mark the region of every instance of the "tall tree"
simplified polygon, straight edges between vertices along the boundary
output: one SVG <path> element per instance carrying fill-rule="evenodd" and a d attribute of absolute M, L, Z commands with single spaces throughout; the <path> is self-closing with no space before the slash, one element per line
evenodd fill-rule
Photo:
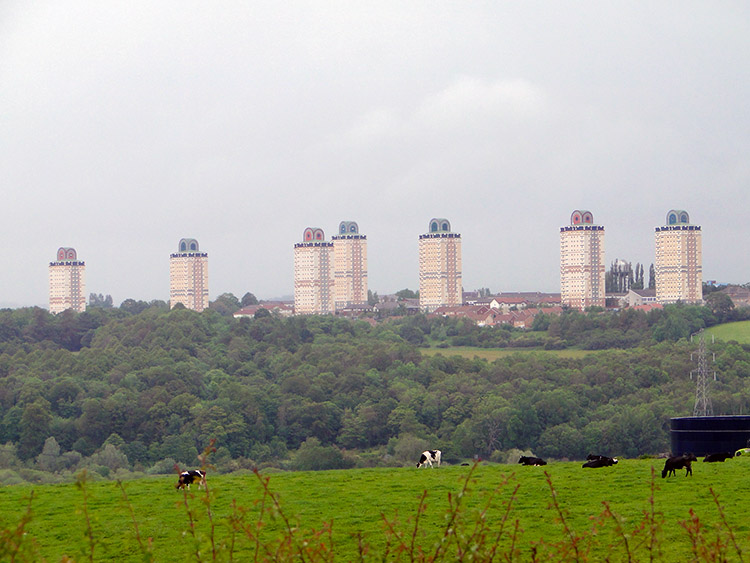
<path fill-rule="evenodd" d="M 25 406 L 20 423 L 20 435 L 18 451 L 19 457 L 24 460 L 30 459 L 41 453 L 45 441 L 49 435 L 49 427 L 52 416 L 49 411 L 48 405 L 43 405 L 38 402 L 34 402 Z"/>
<path fill-rule="evenodd" d="M 416 298 L 418 297 L 418 293 L 413 291 L 407 288 L 401 290 L 396 292 L 395 295 L 400 299 L 411 299 Z"/>
<path fill-rule="evenodd" d="M 231 293 L 223 293 L 217 297 L 215 301 L 210 302 L 209 308 L 217 311 L 223 316 L 232 316 L 235 312 L 241 308 L 240 301 Z"/>
<path fill-rule="evenodd" d="M 90 293 L 89 300 L 89 307 L 112 308 L 113 306 L 113 300 L 112 296 L 108 294 L 105 296 L 102 294 Z"/>

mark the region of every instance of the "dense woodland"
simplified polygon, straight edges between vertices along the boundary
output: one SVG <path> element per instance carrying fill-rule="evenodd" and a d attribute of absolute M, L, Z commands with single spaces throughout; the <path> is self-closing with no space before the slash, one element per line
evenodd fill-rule
<path fill-rule="evenodd" d="M 669 451 L 668 418 L 692 414 L 695 385 L 688 374 L 695 368 L 689 336 L 705 326 L 746 318 L 747 310 L 736 310 L 720 296 L 709 300 L 707 307 L 676 305 L 649 312 L 566 311 L 562 316 L 538 315 L 533 331 L 523 331 L 502 327 L 478 327 L 468 321 L 416 315 L 373 323 L 319 315 L 279 319 L 262 310 L 254 319 L 237 319 L 217 308 L 198 313 L 181 308 L 170 310 L 162 303 L 125 302 L 121 307 L 90 307 L 86 313 L 52 315 L 40 308 L 0 310 L 0 483 L 39 479 L 41 475 L 67 476 L 84 467 L 106 477 L 121 471 L 171 472 L 175 462 L 183 466 L 197 464 L 196 456 L 215 439 L 212 462 L 220 472 L 255 466 L 307 469 L 406 464 L 421 447 L 439 447 L 448 461 L 478 456 L 503 462 L 521 450 L 552 458 L 582 459 L 589 451 L 629 457 Z M 715 414 L 750 414 L 750 350 L 734 342 L 712 344 L 719 380 L 711 384 Z M 425 346 L 443 348 L 458 345 L 519 350 L 493 362 L 452 356 L 447 348 L 436 356 L 422 353 Z M 554 352 L 565 349 L 593 351 L 572 356 Z"/>

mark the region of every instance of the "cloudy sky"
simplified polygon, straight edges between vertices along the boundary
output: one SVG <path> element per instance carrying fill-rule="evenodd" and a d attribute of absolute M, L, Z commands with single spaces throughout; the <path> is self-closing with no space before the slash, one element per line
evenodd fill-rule
<path fill-rule="evenodd" d="M 432 217 L 446 217 L 462 237 L 464 289 L 559 291 L 559 231 L 576 208 L 592 210 L 596 224 L 605 225 L 607 264 L 618 258 L 648 265 L 654 261 L 653 230 L 672 208 L 686 209 L 703 230 L 703 278 L 736 283 L 750 282 L 750 4 L 744 1 L 681 2 L 357 2 L 134 2 L 4 0 L 0 5 L 0 233 L 5 257 L 0 273 L 0 306 L 47 305 L 47 266 L 60 246 L 74 246 L 87 265 L 87 291 L 112 295 L 116 305 L 125 299 L 168 299 L 168 259 L 182 237 L 195 237 L 209 257 L 211 299 L 224 292 L 269 298 L 293 294 L 293 248 L 307 226 L 322 227 L 329 239 L 341 220 L 356 221 L 368 239 L 370 288 L 382 294 L 418 287 L 417 242 Z"/>

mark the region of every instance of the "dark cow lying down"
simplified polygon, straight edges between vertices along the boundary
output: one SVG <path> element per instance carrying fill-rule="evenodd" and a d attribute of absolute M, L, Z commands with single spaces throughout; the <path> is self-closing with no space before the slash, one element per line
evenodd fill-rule
<path fill-rule="evenodd" d="M 727 459 L 730 459 L 734 457 L 734 454 L 730 452 L 722 452 L 720 453 L 714 453 L 708 454 L 704 457 L 703 462 L 723 462 Z"/>
<path fill-rule="evenodd" d="M 527 466 L 541 466 L 548 465 L 546 461 L 540 458 L 536 457 L 525 456 L 521 456 L 518 463 Z"/>
<path fill-rule="evenodd" d="M 618 463 L 618 459 L 600 455 L 590 454 L 587 457 L 587 462 L 582 465 L 582 468 L 597 468 L 606 467 L 614 465 Z"/>
<path fill-rule="evenodd" d="M 665 465 L 662 474 L 662 479 L 670 475 L 676 475 L 676 469 L 686 468 L 686 472 L 685 476 L 692 475 L 692 470 L 691 463 L 698 460 L 693 453 L 686 453 L 681 456 L 670 457 L 665 461 Z"/>
<path fill-rule="evenodd" d="M 199 482 L 199 488 L 205 488 L 206 484 L 206 472 L 202 470 L 188 470 L 180 473 L 176 488 L 181 489 L 189 489 L 191 484 L 195 482 Z"/>
<path fill-rule="evenodd" d="M 418 468 L 427 464 L 433 467 L 433 462 L 436 462 L 439 468 L 441 461 L 441 450 L 427 450 L 422 453 L 419 461 L 416 466 Z"/>

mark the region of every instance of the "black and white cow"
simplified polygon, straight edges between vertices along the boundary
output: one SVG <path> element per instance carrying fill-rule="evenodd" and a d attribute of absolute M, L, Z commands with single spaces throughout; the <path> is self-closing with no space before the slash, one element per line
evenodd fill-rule
<path fill-rule="evenodd" d="M 693 453 L 686 453 L 681 456 L 670 457 L 665 461 L 665 465 L 662 474 L 662 479 L 670 475 L 676 475 L 676 469 L 686 468 L 686 472 L 685 476 L 692 475 L 692 468 L 691 463 L 698 460 Z"/>
<path fill-rule="evenodd" d="M 547 462 L 541 458 L 528 456 L 520 456 L 518 463 L 527 466 L 542 466 L 547 465 Z"/>
<path fill-rule="evenodd" d="M 177 489 L 189 489 L 191 484 L 195 482 L 199 482 L 199 488 L 205 488 L 206 484 L 206 471 L 200 470 L 190 470 L 180 473 L 177 485 L 176 486 Z"/>
<path fill-rule="evenodd" d="M 715 453 L 707 454 L 702 461 L 707 462 L 723 462 L 727 459 L 732 459 L 735 455 L 731 452 L 723 452 L 719 453 Z"/>
<path fill-rule="evenodd" d="M 433 468 L 433 462 L 436 462 L 439 468 L 441 461 L 441 450 L 428 450 L 423 452 L 422 453 L 419 461 L 416 465 L 417 468 L 424 466 L 428 464 Z"/>
<path fill-rule="evenodd" d="M 582 465 L 582 468 L 598 468 L 612 466 L 618 463 L 618 459 L 600 455 L 592 454 L 587 455 L 587 462 Z"/>

